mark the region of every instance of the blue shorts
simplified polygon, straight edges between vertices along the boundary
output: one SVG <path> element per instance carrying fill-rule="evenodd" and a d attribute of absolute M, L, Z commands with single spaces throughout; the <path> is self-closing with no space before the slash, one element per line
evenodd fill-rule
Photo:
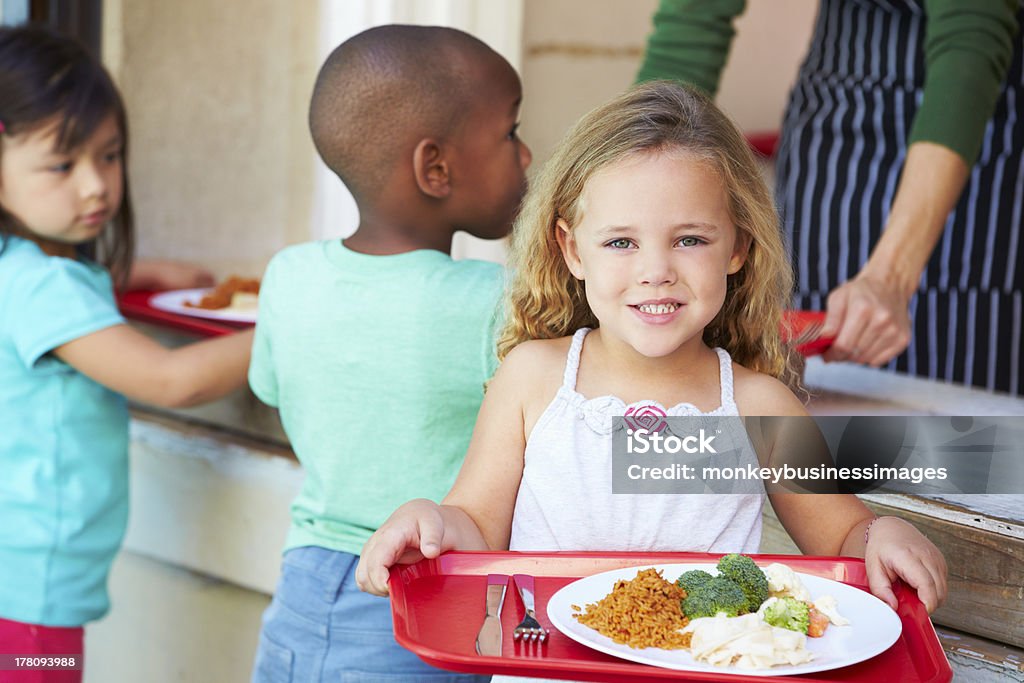
<path fill-rule="evenodd" d="M 312 546 L 291 549 L 284 554 L 281 577 L 271 604 L 264 614 L 252 679 L 252 683 L 312 683 L 320 681 L 347 683 L 487 683 L 491 677 L 457 674 L 432 667 L 398 644 L 394 638 L 389 599 L 361 592 L 355 584 L 355 571 L 359 556 Z"/>

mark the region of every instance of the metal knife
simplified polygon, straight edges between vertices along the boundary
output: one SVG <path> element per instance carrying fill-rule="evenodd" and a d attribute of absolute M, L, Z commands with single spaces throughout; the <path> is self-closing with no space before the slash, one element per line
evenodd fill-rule
<path fill-rule="evenodd" d="M 486 614 L 476 638 L 476 652 L 481 655 L 490 656 L 502 656 L 502 630 L 500 618 L 509 576 L 501 574 L 490 574 L 487 581 L 486 604 Z"/>

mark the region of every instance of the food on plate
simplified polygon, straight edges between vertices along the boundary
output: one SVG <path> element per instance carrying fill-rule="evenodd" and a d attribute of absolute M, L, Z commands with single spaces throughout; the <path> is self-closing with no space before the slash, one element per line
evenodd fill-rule
<path fill-rule="evenodd" d="M 850 623 L 848 619 L 839 614 L 837 600 L 832 595 L 824 595 L 817 598 L 813 601 L 813 608 L 826 616 L 831 623 L 838 626 L 847 625 Z"/>
<path fill-rule="evenodd" d="M 691 619 L 714 616 L 720 613 L 733 617 L 755 611 L 768 596 L 768 582 L 761 570 L 749 557 L 737 554 L 730 554 L 722 557 L 717 564 L 717 577 L 701 570 L 692 570 L 679 577 L 676 583 L 688 593 L 682 605 L 684 614 Z"/>
<path fill-rule="evenodd" d="M 762 620 L 769 625 L 806 634 L 809 627 L 811 606 L 807 603 L 788 596 L 780 598 L 772 597 L 767 599 L 759 608 L 758 613 Z"/>
<path fill-rule="evenodd" d="M 843 625 L 850 622 L 839 614 L 836 600 L 831 596 L 820 596 L 812 604 L 810 594 L 795 573 L 786 565 L 775 563 L 762 569 L 749 557 L 732 553 L 722 557 L 713 573 L 699 569 L 685 571 L 672 583 L 664 579 L 660 571 L 653 568 L 639 570 L 634 580 L 618 580 L 609 595 L 572 615 L 578 621 L 619 643 L 635 648 L 689 649 L 694 659 L 715 665 L 754 668 L 800 664 L 811 660 L 812 655 L 806 648 L 806 637 L 821 637 L 830 624 Z"/>
<path fill-rule="evenodd" d="M 823 636 L 830 622 L 828 617 L 816 609 L 811 607 L 809 611 L 809 622 L 807 630 L 807 636 L 816 638 Z"/>
<path fill-rule="evenodd" d="M 617 642 L 634 648 L 655 647 L 666 649 L 681 649 L 689 646 L 690 635 L 679 632 L 689 622 L 680 609 L 680 601 L 687 596 L 680 587 L 664 579 L 658 570 L 650 568 L 638 572 L 634 580 L 618 580 L 610 594 L 596 603 L 586 605 L 582 613 L 572 615 L 580 622 Z"/>
<path fill-rule="evenodd" d="M 728 578 L 734 582 L 742 589 L 748 600 L 746 612 L 756 612 L 760 606 L 769 596 L 769 584 L 764 572 L 758 567 L 750 557 L 738 554 L 729 554 L 720 558 L 717 567 L 719 575 Z"/>
<path fill-rule="evenodd" d="M 768 582 L 768 592 L 771 597 L 793 597 L 802 601 L 811 601 L 810 594 L 790 567 L 780 563 L 773 563 L 766 566 L 763 570 Z"/>
<path fill-rule="evenodd" d="M 700 586 L 710 581 L 714 577 L 706 571 L 700 570 L 690 570 L 685 572 L 677 579 L 676 583 L 688 594 Z"/>
<path fill-rule="evenodd" d="M 683 613 L 690 619 L 715 616 L 721 614 L 732 617 L 747 613 L 748 598 L 739 586 L 731 580 L 722 576 L 716 576 L 695 588 L 682 602 Z"/>
<path fill-rule="evenodd" d="M 772 667 L 778 665 L 797 665 L 811 660 L 813 656 L 806 648 L 806 637 L 801 633 L 767 625 L 756 612 L 736 617 L 715 616 L 692 620 L 683 632 L 691 634 L 690 651 L 695 660 L 703 661 L 716 666 L 733 666 L 752 669 Z"/>
<path fill-rule="evenodd" d="M 185 301 L 185 306 L 210 310 L 228 309 L 254 311 L 257 306 L 260 283 L 259 279 L 236 276 L 231 276 L 211 290 L 196 303 Z"/>

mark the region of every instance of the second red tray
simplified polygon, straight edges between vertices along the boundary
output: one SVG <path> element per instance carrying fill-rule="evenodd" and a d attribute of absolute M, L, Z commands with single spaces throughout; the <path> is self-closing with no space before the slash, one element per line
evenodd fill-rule
<path fill-rule="evenodd" d="M 781 677 L 679 671 L 634 663 L 595 651 L 558 633 L 547 620 L 546 605 L 553 593 L 575 579 L 616 568 L 674 563 L 717 562 L 719 555 L 687 553 L 448 553 L 437 559 L 392 568 L 390 586 L 396 640 L 433 666 L 456 671 L 598 681 L 627 681 L 645 683 L 672 681 L 866 681 L 883 680 L 938 683 L 951 680 L 952 672 L 923 605 L 913 592 L 900 585 L 896 587 L 903 632 L 895 644 L 883 653 L 858 664 L 819 673 Z M 547 644 L 539 648 L 514 642 L 511 633 L 525 611 L 511 581 L 508 587 L 501 616 L 503 631 L 502 657 L 483 656 L 475 654 L 475 637 L 485 614 L 486 581 L 489 573 L 534 575 L 538 620 L 552 632 Z M 782 562 L 800 572 L 837 580 L 866 590 L 867 582 L 863 559 L 782 555 L 754 555 L 759 563 Z"/>

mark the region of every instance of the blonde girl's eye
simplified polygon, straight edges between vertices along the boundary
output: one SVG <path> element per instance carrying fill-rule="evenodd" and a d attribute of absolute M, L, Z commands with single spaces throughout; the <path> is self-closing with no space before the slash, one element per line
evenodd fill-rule
<path fill-rule="evenodd" d="M 619 239 L 611 240 L 604 245 L 613 249 L 629 249 L 632 245 L 632 240 L 625 238 L 617 238 Z"/>
<path fill-rule="evenodd" d="M 699 238 L 691 236 L 687 236 L 689 237 L 684 237 L 679 240 L 678 244 L 684 247 L 694 247 L 704 243 L 704 241 Z"/>

